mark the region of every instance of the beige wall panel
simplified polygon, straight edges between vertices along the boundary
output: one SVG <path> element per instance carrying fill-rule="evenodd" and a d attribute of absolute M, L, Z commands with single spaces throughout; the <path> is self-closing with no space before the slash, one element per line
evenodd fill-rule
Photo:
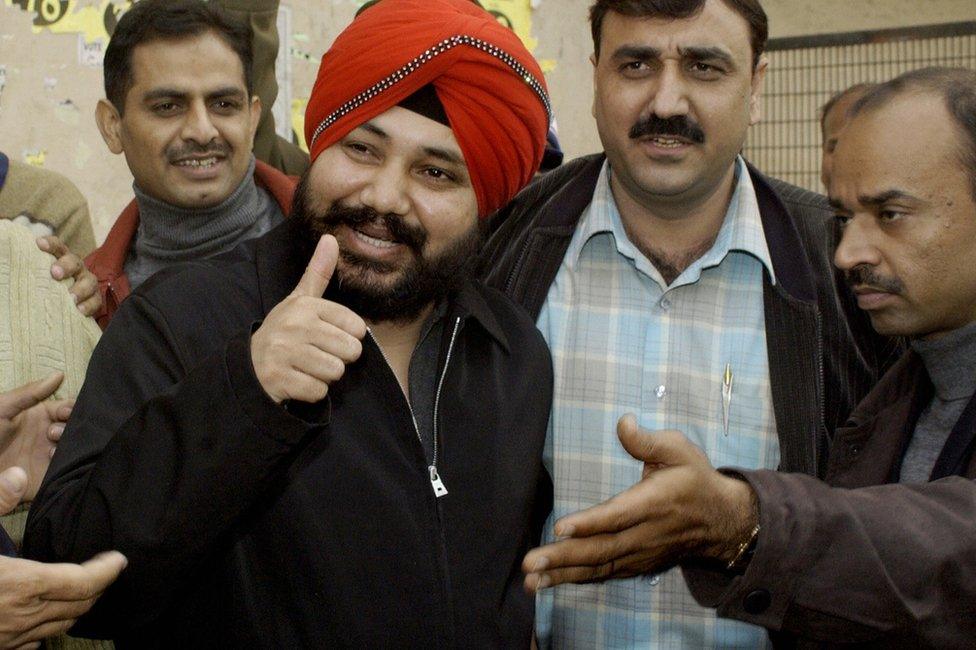
<path fill-rule="evenodd" d="M 78 34 L 33 33 L 30 15 L 11 0 L 0 0 L 0 67 L 5 73 L 5 82 L 0 93 L 0 149 L 17 160 L 36 152 L 43 152 L 43 165 L 71 177 L 90 201 L 97 238 L 101 241 L 119 212 L 131 196 L 131 178 L 121 157 L 108 154 L 93 123 L 93 110 L 101 92 L 101 68 L 80 64 Z M 538 41 L 536 57 L 556 63 L 548 78 L 563 147 L 570 158 L 600 149 L 591 114 L 592 97 L 590 55 L 592 48 L 586 16 L 591 0 L 537 0 L 531 31 Z M 976 2 L 971 0 L 765 0 L 774 37 L 840 31 L 882 28 L 976 19 Z M 307 98 L 321 54 L 351 17 L 359 3 L 355 0 L 283 0 L 291 13 L 288 58 L 293 99 Z M 106 0 L 71 0 L 76 10 L 102 6 Z M 29 0 L 38 3 L 54 0 Z"/>
<path fill-rule="evenodd" d="M 769 17 L 772 37 L 782 37 L 838 32 L 883 29 L 971 20 L 976 20 L 976 2 L 971 0 L 761 0 Z"/>

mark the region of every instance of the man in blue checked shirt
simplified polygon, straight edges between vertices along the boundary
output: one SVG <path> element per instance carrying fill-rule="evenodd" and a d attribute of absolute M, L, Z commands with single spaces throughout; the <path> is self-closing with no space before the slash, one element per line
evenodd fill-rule
<path fill-rule="evenodd" d="M 593 111 L 605 153 L 574 160 L 523 191 L 494 221 L 496 230 L 485 251 L 489 279 L 532 313 L 552 351 L 555 377 L 554 400 L 544 459 L 554 481 L 554 507 L 542 540 L 548 544 L 575 531 L 553 525 L 563 517 L 606 501 L 642 481 L 646 454 L 636 430 L 678 429 L 706 453 L 710 465 L 821 474 L 829 435 L 875 382 L 894 346 L 875 335 L 830 260 L 839 235 L 823 197 L 764 176 L 739 156 L 749 127 L 760 119 L 760 93 L 768 65 L 763 53 L 768 30 L 766 16 L 757 0 L 598 0 L 591 8 L 595 97 Z M 592 540 L 586 562 L 602 569 L 572 576 L 569 583 L 539 592 L 536 633 L 541 647 L 758 647 L 769 642 L 764 628 L 721 618 L 694 600 L 679 569 L 659 571 L 691 556 L 734 565 L 748 551 L 754 530 L 744 516 L 723 544 L 695 543 L 685 529 L 674 531 L 687 545 L 650 568 L 632 560 L 660 540 L 637 520 Z M 543 588 L 553 577 L 537 553 L 525 561 L 529 588 Z M 747 488 L 721 476 L 715 479 L 730 496 Z M 645 503 L 636 510 L 648 516 L 655 510 Z M 695 536 L 713 537 L 699 525 Z"/>

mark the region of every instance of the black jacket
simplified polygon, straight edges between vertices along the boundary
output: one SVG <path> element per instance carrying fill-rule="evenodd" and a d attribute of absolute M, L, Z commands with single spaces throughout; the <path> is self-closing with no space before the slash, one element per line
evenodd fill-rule
<path fill-rule="evenodd" d="M 450 494 L 434 498 L 424 455 L 400 387 L 376 344 L 367 336 L 362 356 L 318 405 L 293 403 L 287 411 L 269 400 L 254 375 L 248 347 L 252 328 L 295 286 L 311 254 L 313 241 L 297 222 L 290 221 L 225 257 L 189 264 L 156 276 L 126 301 L 106 331 L 92 359 L 87 379 L 28 523 L 26 554 L 47 561 L 79 561 L 105 549 L 118 549 L 129 558 L 129 566 L 74 632 L 115 638 L 135 647 L 527 647 L 534 606 L 522 588 L 520 561 L 537 537 L 551 504 L 551 484 L 540 462 L 551 399 L 551 364 L 543 339 L 524 313 L 497 292 L 469 282 L 450 305 L 438 370 L 444 373 L 439 406 L 440 474 Z M 445 368 L 454 323 L 459 327 Z"/>
<path fill-rule="evenodd" d="M 771 387 L 781 454 L 781 469 L 822 476 L 830 436 L 898 354 L 900 346 L 875 334 L 831 260 L 839 235 L 824 197 L 764 176 L 750 167 L 777 282 L 774 286 L 764 272 L 764 304 Z M 578 222 L 590 202 L 605 156 L 596 154 L 578 159 L 544 176 L 524 190 L 491 222 L 494 230 L 484 253 L 482 271 L 489 285 L 501 289 L 537 317 L 566 252 Z"/>

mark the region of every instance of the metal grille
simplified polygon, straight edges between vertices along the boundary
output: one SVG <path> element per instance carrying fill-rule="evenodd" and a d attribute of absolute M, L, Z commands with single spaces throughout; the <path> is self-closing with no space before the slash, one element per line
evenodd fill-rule
<path fill-rule="evenodd" d="M 894 30 L 824 35 L 770 40 L 768 48 L 770 63 L 762 99 L 762 121 L 751 129 L 745 149 L 745 156 L 765 173 L 813 191 L 822 191 L 820 180 L 821 139 L 818 109 L 835 93 L 854 84 L 865 82 L 882 82 L 909 70 L 935 65 L 976 68 L 976 21 Z"/>

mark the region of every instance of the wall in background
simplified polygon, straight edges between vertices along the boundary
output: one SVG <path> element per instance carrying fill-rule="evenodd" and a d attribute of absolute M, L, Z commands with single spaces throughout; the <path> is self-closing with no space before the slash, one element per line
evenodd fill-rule
<path fill-rule="evenodd" d="M 100 54 L 116 11 L 125 10 L 129 0 L 0 0 L 0 148 L 13 158 L 26 160 L 63 173 L 73 180 L 89 199 L 98 239 L 103 238 L 114 219 L 131 197 L 131 179 L 123 158 L 108 154 L 93 122 L 94 105 L 102 95 Z M 590 55 L 592 48 L 586 16 L 591 0 L 487 0 L 515 19 L 520 33 L 531 37 L 529 44 L 546 69 L 562 143 L 569 157 L 600 150 L 590 112 L 592 101 Z M 972 20 L 976 20 L 976 1 L 960 0 L 765 0 L 773 37 Z M 282 31 L 284 36 L 279 64 L 283 103 L 278 107 L 279 122 L 291 122 L 292 115 L 299 115 L 315 75 L 319 58 L 361 3 L 357 0 L 283 0 Z M 46 26 L 33 25 L 38 12 Z"/>

